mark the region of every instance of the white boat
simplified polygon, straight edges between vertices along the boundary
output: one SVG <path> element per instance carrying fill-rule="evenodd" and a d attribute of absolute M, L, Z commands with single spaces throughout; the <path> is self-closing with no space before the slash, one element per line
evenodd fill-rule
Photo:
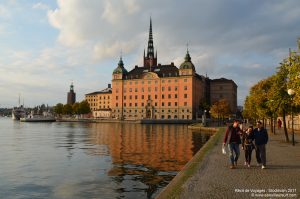
<path fill-rule="evenodd" d="M 32 110 L 31 114 L 26 117 L 24 117 L 20 118 L 20 121 L 23 122 L 55 122 L 56 120 L 54 116 L 47 112 L 44 112 L 42 115 L 34 114 Z"/>

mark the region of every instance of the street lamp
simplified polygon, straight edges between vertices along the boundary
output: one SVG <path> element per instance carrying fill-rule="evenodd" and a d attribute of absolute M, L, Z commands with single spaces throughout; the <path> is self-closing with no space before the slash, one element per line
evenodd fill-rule
<path fill-rule="evenodd" d="M 294 122 L 293 117 L 293 103 L 292 105 L 293 101 L 292 101 L 291 105 L 291 109 L 292 121 L 292 142 L 293 146 L 295 146 L 294 131 L 294 123 L 293 120 Z M 290 97 L 291 95 L 291 99 L 295 93 L 296 92 L 292 89 L 288 89 L 288 91 L 287 91 L 289 95 Z"/>

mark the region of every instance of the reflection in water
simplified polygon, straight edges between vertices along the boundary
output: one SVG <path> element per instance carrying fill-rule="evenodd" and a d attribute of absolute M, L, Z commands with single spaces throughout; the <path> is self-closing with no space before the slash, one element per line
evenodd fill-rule
<path fill-rule="evenodd" d="M 133 192 L 140 193 L 146 192 L 147 198 L 151 198 L 161 188 L 167 185 L 170 181 L 184 166 L 209 138 L 210 135 L 187 131 L 187 126 L 181 125 L 150 125 L 128 124 L 116 124 L 112 125 L 102 124 L 91 124 L 90 135 L 93 139 L 89 142 L 102 146 L 104 145 L 108 147 L 108 152 L 112 159 L 113 167 L 109 170 L 108 175 L 112 177 L 118 184 L 120 188 L 116 190 L 124 196 L 133 196 Z M 104 153 L 92 151 L 98 155 L 106 155 L 106 150 Z"/>
<path fill-rule="evenodd" d="M 0 145 L 0 196 L 7 198 L 85 198 L 154 198 L 162 188 L 166 186 L 208 139 L 210 135 L 189 131 L 186 125 L 152 125 L 105 123 L 22 123 L 0 118 L 0 130 L 1 134 Z"/>

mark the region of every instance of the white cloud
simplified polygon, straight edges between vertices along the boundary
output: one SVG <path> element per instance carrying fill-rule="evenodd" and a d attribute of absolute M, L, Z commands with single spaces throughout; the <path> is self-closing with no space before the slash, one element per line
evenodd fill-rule
<path fill-rule="evenodd" d="M 11 14 L 9 10 L 6 6 L 2 5 L 0 5 L 0 18 L 7 18 L 11 17 Z"/>
<path fill-rule="evenodd" d="M 50 8 L 48 5 L 40 2 L 37 3 L 32 6 L 33 10 L 34 9 L 49 10 Z"/>

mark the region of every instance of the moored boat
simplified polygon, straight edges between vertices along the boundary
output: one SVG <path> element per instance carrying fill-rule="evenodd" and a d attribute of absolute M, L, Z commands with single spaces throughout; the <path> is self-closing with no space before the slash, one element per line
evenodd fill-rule
<path fill-rule="evenodd" d="M 31 114 L 26 117 L 24 117 L 20 118 L 20 121 L 23 122 L 55 122 L 56 120 L 56 118 L 52 115 L 47 112 L 45 112 L 41 115 L 35 114 L 34 115 L 32 111 Z"/>

